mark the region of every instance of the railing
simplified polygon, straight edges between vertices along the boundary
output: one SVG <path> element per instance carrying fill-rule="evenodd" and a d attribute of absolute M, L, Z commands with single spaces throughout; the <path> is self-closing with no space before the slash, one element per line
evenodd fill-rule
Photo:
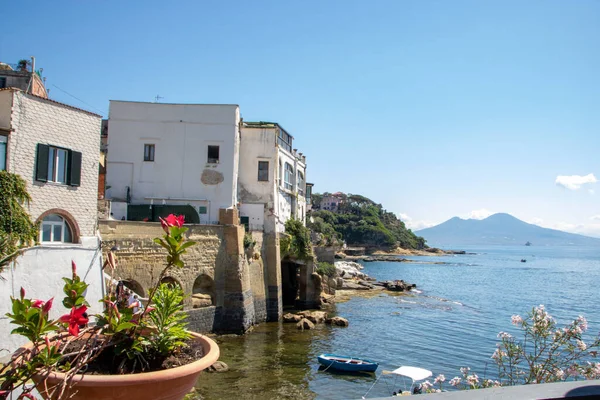
<path fill-rule="evenodd" d="M 286 142 L 280 137 L 277 138 L 277 139 L 279 146 L 280 146 L 285 149 L 289 152 L 291 153 L 292 151 L 292 146 Z"/>

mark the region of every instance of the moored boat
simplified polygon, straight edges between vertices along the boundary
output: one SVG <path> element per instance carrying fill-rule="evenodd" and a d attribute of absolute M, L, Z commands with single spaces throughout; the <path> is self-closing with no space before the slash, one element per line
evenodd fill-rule
<path fill-rule="evenodd" d="M 318 358 L 319 363 L 329 369 L 334 369 L 339 371 L 356 372 L 375 372 L 379 364 L 370 360 L 334 354 L 320 354 Z"/>

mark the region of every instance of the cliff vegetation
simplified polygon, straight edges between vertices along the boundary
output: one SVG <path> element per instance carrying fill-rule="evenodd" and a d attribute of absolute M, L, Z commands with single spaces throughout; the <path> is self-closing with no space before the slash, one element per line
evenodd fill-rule
<path fill-rule="evenodd" d="M 352 194 L 341 194 L 341 199 L 333 211 L 320 208 L 323 197 L 329 194 L 313 194 L 312 201 L 313 211 L 307 225 L 312 231 L 320 234 L 328 241 L 343 240 L 349 245 L 359 245 L 372 247 L 393 248 L 398 246 L 407 249 L 422 249 L 427 247 L 425 239 L 416 235 L 393 213 L 383 209 L 382 205 L 376 203 L 370 199 L 360 195 Z"/>

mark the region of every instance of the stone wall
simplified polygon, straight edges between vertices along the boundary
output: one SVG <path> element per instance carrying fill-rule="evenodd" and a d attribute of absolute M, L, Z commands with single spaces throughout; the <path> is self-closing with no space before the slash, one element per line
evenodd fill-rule
<path fill-rule="evenodd" d="M 277 320 L 281 315 L 281 290 L 277 288 L 278 258 L 272 256 L 279 253 L 276 240 L 270 237 L 265 239 L 262 232 L 253 232 L 257 244 L 252 252 L 245 252 L 243 244 L 244 232 L 243 225 L 188 225 L 187 239 L 197 241 L 196 245 L 189 248 L 183 259 L 186 266 L 182 269 L 173 267 L 164 275 L 168 281 L 178 283 L 185 293 L 184 310 L 189 312 L 190 329 L 202 332 L 245 332 L 251 325 L 273 319 Z M 137 287 L 143 297 L 148 296 L 149 289 L 156 284 L 165 264 L 165 251 L 152 240 L 164 234 L 159 223 L 128 221 L 100 221 L 100 231 L 106 249 L 118 244 L 119 250 L 115 252 L 118 262 L 118 269 L 113 275 L 114 279 L 126 281 L 132 287 Z M 192 297 L 195 293 L 202 297 L 201 303 Z M 207 304 L 209 296 L 211 304 Z"/>

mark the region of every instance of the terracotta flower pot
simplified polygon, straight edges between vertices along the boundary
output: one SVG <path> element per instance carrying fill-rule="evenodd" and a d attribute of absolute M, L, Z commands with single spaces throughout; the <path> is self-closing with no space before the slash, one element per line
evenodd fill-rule
<path fill-rule="evenodd" d="M 72 386 L 62 398 L 78 400 L 181 400 L 191 389 L 195 384 L 202 370 L 206 369 L 218 360 L 220 353 L 218 345 L 208 337 L 196 333 L 190 332 L 195 340 L 201 343 L 205 355 L 200 359 L 187 365 L 159 371 L 122 375 L 76 375 L 72 380 Z M 47 379 L 48 387 L 53 387 L 64 380 L 65 375 L 61 373 L 51 373 Z M 41 395 L 46 399 L 50 399 L 49 395 L 45 392 L 43 383 L 36 380 L 36 386 Z"/>

